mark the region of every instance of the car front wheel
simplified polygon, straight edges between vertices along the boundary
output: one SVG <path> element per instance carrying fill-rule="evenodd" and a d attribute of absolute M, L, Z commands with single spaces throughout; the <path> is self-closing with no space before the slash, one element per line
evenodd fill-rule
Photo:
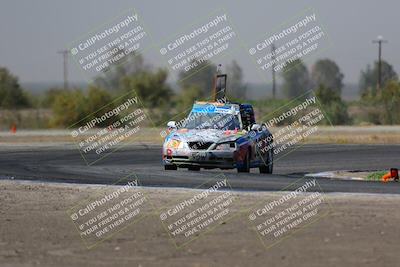
<path fill-rule="evenodd" d="M 263 163 L 262 164 L 259 168 L 260 173 L 265 173 L 272 174 L 273 170 L 273 157 L 274 153 L 273 152 L 273 148 L 270 148 L 267 153 L 267 157 L 265 158 Z"/>

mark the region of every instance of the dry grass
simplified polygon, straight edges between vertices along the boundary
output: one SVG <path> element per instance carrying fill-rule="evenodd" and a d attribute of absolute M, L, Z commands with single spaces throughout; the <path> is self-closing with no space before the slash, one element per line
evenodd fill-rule
<path fill-rule="evenodd" d="M 340 126 L 336 127 L 322 126 L 319 127 L 317 132 L 309 136 L 304 142 L 312 144 L 313 143 L 322 144 L 326 143 L 345 144 L 400 144 L 400 126 Z M 66 130 L 42 130 L 40 131 L 19 131 L 15 134 L 7 132 L 0 132 L 0 144 L 25 143 L 71 143 L 75 140 L 70 136 L 70 132 Z M 159 128 L 145 128 L 140 130 L 137 134 L 125 140 L 126 142 L 143 143 L 162 144 L 163 140 L 159 133 L 165 129 Z M 277 128 L 270 129 L 273 133 L 280 129 Z M 78 140 L 74 141 L 79 141 L 89 136 L 87 135 Z"/>
<path fill-rule="evenodd" d="M 400 126 L 337 126 L 335 127 L 319 127 L 319 130 L 314 134 L 308 137 L 306 141 L 308 143 L 324 143 L 347 144 L 400 144 Z"/>

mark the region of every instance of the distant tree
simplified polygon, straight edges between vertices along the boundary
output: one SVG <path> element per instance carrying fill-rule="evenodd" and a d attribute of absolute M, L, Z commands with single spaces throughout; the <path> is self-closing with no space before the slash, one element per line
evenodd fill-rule
<path fill-rule="evenodd" d="M 392 80 L 387 82 L 380 96 L 380 102 L 382 105 L 381 112 L 382 110 L 382 123 L 387 124 L 400 124 L 400 82 Z"/>
<path fill-rule="evenodd" d="M 343 79 L 344 75 L 340 71 L 339 67 L 335 62 L 329 59 L 323 59 L 317 61 L 314 65 L 312 69 L 311 76 L 312 81 L 316 87 L 322 85 L 329 88 L 337 90 L 340 94 L 343 86 Z"/>
<path fill-rule="evenodd" d="M 373 97 L 376 95 L 376 89 L 378 81 L 378 62 L 376 61 L 373 68 L 369 65 L 367 65 L 366 70 L 362 71 L 361 72 L 359 83 L 360 92 L 362 96 L 369 95 Z M 387 61 L 382 61 L 382 87 L 383 89 L 388 81 L 394 80 L 398 80 L 398 75 L 394 70 L 393 66 L 386 62 Z"/>
<path fill-rule="evenodd" d="M 88 112 L 94 112 L 102 108 L 107 104 L 109 104 L 112 100 L 112 98 L 110 94 L 105 90 L 101 88 L 94 85 L 90 85 L 88 89 L 88 91 L 87 95 L 88 101 L 86 105 Z"/>
<path fill-rule="evenodd" d="M 130 92 L 134 90 L 141 101 L 147 109 L 148 113 L 151 118 L 149 122 L 158 123 L 162 123 L 170 118 L 173 93 L 171 87 L 167 84 L 168 72 L 164 69 L 158 69 L 155 71 L 146 71 L 140 72 L 134 75 L 124 77 L 121 84 L 123 92 Z"/>
<path fill-rule="evenodd" d="M 94 118 L 103 115 L 105 111 L 113 109 L 116 105 L 112 102 L 112 98 L 109 92 L 94 85 L 90 85 L 85 95 L 80 89 L 67 90 L 54 90 L 50 91 L 49 96 L 52 100 L 52 105 L 53 117 L 50 123 L 52 127 L 58 127 L 62 126 L 67 127 L 76 124 L 76 126 L 82 125 Z M 111 123 L 107 120 L 97 125 L 98 126 L 107 126 Z"/>
<path fill-rule="evenodd" d="M 140 73 L 150 71 L 150 67 L 146 64 L 142 55 L 133 53 L 124 57 L 115 63 L 110 65 L 108 68 L 104 69 L 103 74 L 95 78 L 95 85 L 105 89 L 109 91 L 117 91 L 121 89 L 122 85 L 122 80 L 127 76 L 134 76 Z"/>
<path fill-rule="evenodd" d="M 332 102 L 336 102 L 341 101 L 341 99 L 340 95 L 336 90 L 332 89 L 331 88 L 321 84 L 322 85 L 319 85 L 315 92 L 318 99 L 321 104 L 329 104 Z"/>
<path fill-rule="evenodd" d="M 243 83 L 243 73 L 242 69 L 238 63 L 234 60 L 230 63 L 232 64 L 227 65 L 227 70 L 226 72 L 228 76 L 227 87 L 228 91 L 228 95 L 232 96 L 232 97 L 240 99 L 244 99 L 246 96 L 246 92 L 247 88 Z"/>
<path fill-rule="evenodd" d="M 198 65 L 186 72 L 181 71 L 178 76 L 180 85 L 182 91 L 193 87 L 194 86 L 198 87 L 201 93 L 201 98 L 205 98 L 207 99 L 211 97 L 213 87 L 213 83 L 216 72 L 217 67 L 209 61 L 198 61 L 194 60 L 190 63 Z"/>
<path fill-rule="evenodd" d="M 65 89 L 55 88 L 50 88 L 44 92 L 44 94 L 41 100 L 40 106 L 44 108 L 48 108 L 52 107 L 53 104 L 57 95 L 63 92 L 64 90 Z"/>
<path fill-rule="evenodd" d="M 133 89 L 137 93 L 139 97 L 149 108 L 160 107 L 168 103 L 172 95 L 172 90 L 166 82 L 168 77 L 168 72 L 163 69 L 159 69 L 156 71 L 147 71 L 141 72 L 131 76 L 125 76 L 122 81 L 122 86 L 123 90 L 127 92 Z"/>
<path fill-rule="evenodd" d="M 317 89 L 315 93 L 318 100 L 322 106 L 324 111 L 326 112 L 329 120 L 332 124 L 337 125 L 346 124 L 350 122 L 350 119 L 347 110 L 347 106 L 342 100 L 338 91 L 325 86 L 321 84 Z"/>
<path fill-rule="evenodd" d="M 50 124 L 54 127 L 64 126 L 68 127 L 74 124 L 83 119 L 88 115 L 86 106 L 87 102 L 87 99 L 81 90 L 75 89 L 73 90 L 62 90 L 54 97 L 54 101 L 52 105 L 53 116 Z"/>
<path fill-rule="evenodd" d="M 308 71 L 306 67 L 300 59 L 297 59 L 285 65 L 282 73 L 283 81 L 282 89 L 284 93 L 288 98 L 292 98 L 298 96 L 303 93 L 304 93 L 310 89 L 310 80 Z"/>
<path fill-rule="evenodd" d="M 179 112 L 184 112 L 192 106 L 195 101 L 200 99 L 202 95 L 202 92 L 200 88 L 196 85 L 191 85 L 191 86 L 182 91 L 183 92 L 179 95 L 178 104 L 179 102 L 178 107 Z"/>
<path fill-rule="evenodd" d="M 27 96 L 21 87 L 19 83 L 17 78 L 11 74 L 7 68 L 0 67 L 0 107 L 7 108 L 17 108 L 26 107 L 30 106 L 29 100 Z"/>
<path fill-rule="evenodd" d="M 87 98 L 85 106 L 86 114 L 90 116 L 85 118 L 85 121 L 87 121 L 103 115 L 105 111 L 113 109 L 116 105 L 112 102 L 112 98 L 109 92 L 101 88 L 94 85 L 88 87 Z M 110 120 L 105 120 L 104 122 L 97 125 L 104 127 L 110 125 L 112 121 Z M 116 120 L 112 119 L 114 121 Z"/>
<path fill-rule="evenodd" d="M 146 64 L 142 55 L 132 53 L 105 69 L 103 75 L 101 75 L 95 79 L 95 87 L 104 89 L 110 91 L 121 93 L 133 90 L 137 93 L 141 101 L 145 102 L 148 108 L 159 107 L 169 102 L 172 95 L 172 90 L 167 83 L 168 73 L 166 70 L 162 69 L 153 70 L 150 66 Z"/>

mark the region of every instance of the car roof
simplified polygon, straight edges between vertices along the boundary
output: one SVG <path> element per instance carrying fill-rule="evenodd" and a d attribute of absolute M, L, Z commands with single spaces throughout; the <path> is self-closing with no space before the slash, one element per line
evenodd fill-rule
<path fill-rule="evenodd" d="M 206 105 L 223 106 L 240 106 L 240 104 L 238 103 L 233 103 L 227 102 L 223 103 L 214 101 L 213 102 L 209 101 L 195 101 L 195 103 L 193 104 L 200 105 Z"/>
<path fill-rule="evenodd" d="M 216 102 L 200 101 L 196 101 L 192 107 L 192 111 L 196 111 L 197 112 L 201 111 L 202 112 L 204 111 L 212 113 L 224 111 L 223 113 L 234 113 L 234 111 L 238 112 L 240 107 L 238 104 L 234 103 L 224 103 Z M 209 108 L 212 107 L 211 109 Z"/>

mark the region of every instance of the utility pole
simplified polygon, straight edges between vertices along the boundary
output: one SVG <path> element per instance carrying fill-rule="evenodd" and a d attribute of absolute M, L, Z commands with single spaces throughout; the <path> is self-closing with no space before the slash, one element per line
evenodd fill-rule
<path fill-rule="evenodd" d="M 383 38 L 382 36 L 378 36 L 377 39 L 372 41 L 373 43 L 377 43 L 378 45 L 378 76 L 377 91 L 380 91 L 382 86 L 382 71 L 381 73 L 382 62 L 381 58 L 382 54 L 382 43 L 386 43 L 388 42 L 387 40 L 383 40 Z"/>
<path fill-rule="evenodd" d="M 272 56 L 271 58 L 273 62 L 272 63 L 272 91 L 273 99 L 277 98 L 276 97 L 276 89 L 275 72 L 275 46 L 272 42 L 271 46 L 271 50 Z"/>
<path fill-rule="evenodd" d="M 63 72 L 64 84 L 64 88 L 65 90 L 68 89 L 68 56 L 70 52 L 69 50 L 61 50 L 56 53 L 63 55 Z"/>

